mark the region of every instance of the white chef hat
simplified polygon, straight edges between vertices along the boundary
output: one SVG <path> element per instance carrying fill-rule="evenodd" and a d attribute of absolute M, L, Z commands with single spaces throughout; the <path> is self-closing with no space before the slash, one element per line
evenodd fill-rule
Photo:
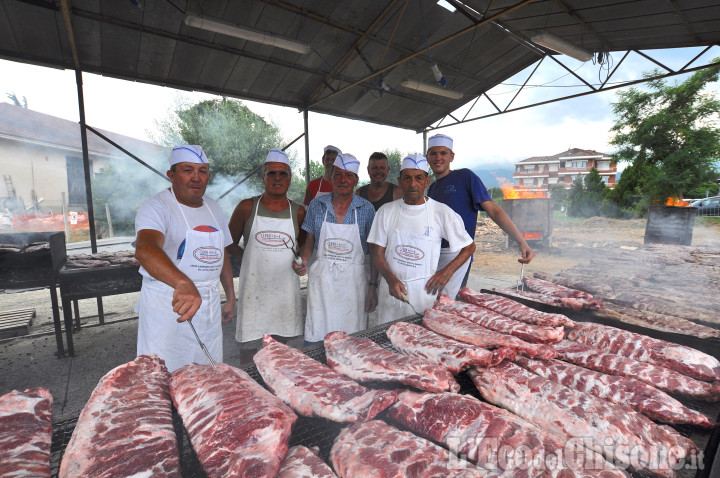
<path fill-rule="evenodd" d="M 183 162 L 203 164 L 208 164 L 208 160 L 201 146 L 197 145 L 181 145 L 173 148 L 169 157 L 170 166 Z"/>
<path fill-rule="evenodd" d="M 436 134 L 428 139 L 428 150 L 433 147 L 438 146 L 442 146 L 446 147 L 451 150 L 453 149 L 453 139 L 446 135 L 440 134 Z"/>
<path fill-rule="evenodd" d="M 358 159 L 354 156 L 350 154 L 340 154 L 340 152 L 334 162 L 334 167 L 350 171 L 356 174 L 358 174 L 360 163 Z"/>
<path fill-rule="evenodd" d="M 324 153 L 328 152 L 329 151 L 334 151 L 338 153 L 338 154 L 342 154 L 342 151 L 337 147 L 332 145 L 328 145 L 324 147 Z"/>
<path fill-rule="evenodd" d="M 405 169 L 419 169 L 428 172 L 428 164 L 426 159 L 424 155 L 418 154 L 414 154 L 403 158 L 401 165 L 401 171 Z"/>
<path fill-rule="evenodd" d="M 290 166 L 289 160 L 287 156 L 283 151 L 276 149 L 271 149 L 268 154 L 264 162 L 266 163 L 270 162 L 274 162 L 286 164 L 286 165 Z"/>

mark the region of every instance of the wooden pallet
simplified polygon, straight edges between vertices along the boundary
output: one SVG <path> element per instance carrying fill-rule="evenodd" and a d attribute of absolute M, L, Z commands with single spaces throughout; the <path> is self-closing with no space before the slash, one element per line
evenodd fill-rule
<path fill-rule="evenodd" d="M 2 312 L 0 312 L 0 337 L 11 337 L 21 335 L 27 335 L 32 321 L 36 314 L 35 309 L 33 308 L 26 308 Z"/>

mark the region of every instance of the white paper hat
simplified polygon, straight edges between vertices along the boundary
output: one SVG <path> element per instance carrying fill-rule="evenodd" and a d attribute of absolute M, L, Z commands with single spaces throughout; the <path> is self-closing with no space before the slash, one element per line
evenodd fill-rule
<path fill-rule="evenodd" d="M 350 171 L 356 174 L 358 174 L 360 163 L 353 155 L 349 154 L 340 154 L 340 152 L 334 162 L 334 167 Z"/>
<path fill-rule="evenodd" d="M 428 139 L 428 150 L 433 147 L 438 146 L 442 146 L 446 147 L 451 150 L 453 149 L 453 140 L 451 137 L 441 134 L 436 134 Z"/>
<path fill-rule="evenodd" d="M 173 148 L 169 157 L 170 166 L 183 162 L 203 164 L 208 164 L 208 160 L 201 146 L 197 145 L 181 145 Z"/>
<path fill-rule="evenodd" d="M 328 151 L 334 151 L 338 153 L 338 154 L 342 154 L 342 152 L 338 147 L 331 145 L 327 145 L 324 149 L 324 153 Z"/>
<path fill-rule="evenodd" d="M 266 163 L 270 162 L 274 162 L 286 164 L 286 165 L 290 166 L 289 159 L 283 151 L 276 149 L 271 149 L 268 154 L 264 162 Z"/>
<path fill-rule="evenodd" d="M 418 154 L 414 154 L 403 158 L 401 165 L 401 171 L 405 169 L 419 169 L 428 172 L 428 164 L 426 159 L 424 155 Z"/>

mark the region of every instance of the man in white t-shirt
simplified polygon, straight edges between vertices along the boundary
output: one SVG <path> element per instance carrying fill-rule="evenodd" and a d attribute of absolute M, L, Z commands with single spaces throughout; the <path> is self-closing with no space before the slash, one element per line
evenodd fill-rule
<path fill-rule="evenodd" d="M 192 324 L 215 362 L 222 361 L 222 322 L 229 322 L 235 315 L 235 296 L 229 259 L 225 249 L 232 241 L 227 221 L 214 200 L 203 197 L 210 175 L 208 161 L 201 147 L 194 145 L 183 145 L 173 148 L 169 160 L 171 169 L 166 172 L 172 183 L 171 188 L 164 190 L 145 201 L 139 209 L 136 218 L 136 257 L 141 263 L 140 273 L 143 277 L 141 296 L 136 308 L 139 317 L 137 355 L 155 353 L 163 359 L 170 373 L 188 363 L 209 363 L 190 326 L 182 323 L 192 319 Z M 221 311 L 219 284 L 225 291 L 227 301 Z"/>
<path fill-rule="evenodd" d="M 461 217 L 447 206 L 424 196 L 430 181 L 427 171 L 427 162 L 424 156 L 417 154 L 403 159 L 398 181 L 403 193 L 403 198 L 384 205 L 378 210 L 368 238 L 371 258 L 383 279 L 378 286 L 378 320 L 380 324 L 408 316 L 432 306 L 438 294 L 445 286 L 455 272 L 475 252 L 475 244 L 465 229 Z M 450 250 L 458 253 L 444 268 L 437 270 L 441 243 L 444 238 L 448 242 Z"/>

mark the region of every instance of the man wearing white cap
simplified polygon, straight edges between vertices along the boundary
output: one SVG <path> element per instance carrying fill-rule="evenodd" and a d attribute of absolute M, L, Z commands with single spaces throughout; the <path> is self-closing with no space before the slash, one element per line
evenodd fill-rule
<path fill-rule="evenodd" d="M 288 158 L 281 150 L 273 149 L 268 154 L 263 165 L 262 180 L 265 188 L 263 194 L 241 201 L 236 207 L 231 217 L 229 226 L 233 242 L 227 249 L 233 256 L 243 259 L 239 276 L 236 334 L 235 338 L 241 345 L 241 363 L 249 362 L 254 354 L 261 346 L 260 340 L 265 334 L 276 335 L 278 339 L 302 336 L 304 330 L 303 323 L 299 278 L 291 269 L 296 245 L 301 245 L 305 235 L 299 228 L 305 218 L 305 208 L 287 199 L 287 192 L 291 183 L 291 170 Z M 237 244 L 243 239 L 243 249 Z"/>
<path fill-rule="evenodd" d="M 307 239 L 301 250 L 302 265 L 293 264 L 293 268 L 298 275 L 308 274 L 307 313 L 305 323 L 305 341 L 311 343 L 323 340 L 326 334 L 333 331 L 356 332 L 367 328 L 367 313 L 373 311 L 377 304 L 377 292 L 374 286 L 368 287 L 368 276 L 372 285 L 377 285 L 377 271 L 365 271 L 369 267 L 367 238 L 375 215 L 375 210 L 370 202 L 354 194 L 354 189 L 358 181 L 359 160 L 348 154 L 338 154 L 334 163 L 332 179 L 333 192 L 329 195 L 319 197 L 311 202 L 302 228 L 307 232 Z M 312 254 L 316 258 L 311 267 L 307 266 Z"/>
<path fill-rule="evenodd" d="M 403 159 L 398 181 L 403 193 L 403 198 L 384 205 L 378 211 L 368 239 L 371 244 L 371 256 L 374 266 L 382 277 L 378 294 L 378 320 L 380 324 L 419 313 L 432 306 L 439 292 L 443 290 L 455 271 L 472 256 L 476 246 L 465 230 L 461 217 L 445 205 L 425 196 L 424 192 L 430 181 L 427 171 L 427 159 L 418 153 Z M 442 268 L 438 268 L 441 240 L 446 240 L 456 257 Z"/>
<path fill-rule="evenodd" d="M 210 174 L 208 161 L 201 147 L 193 144 L 174 147 L 169 158 L 170 166 L 167 175 L 171 181 L 171 188 L 164 190 L 145 201 L 139 209 L 136 218 L 136 257 L 141 263 L 140 273 L 143 277 L 140 299 L 135 310 L 139 314 L 137 355 L 154 353 L 164 360 L 169 371 L 173 371 L 190 362 L 209 363 L 196 339 L 190 325 L 181 323 L 192 319 L 192 324 L 215 362 L 219 362 L 223 359 L 221 322 L 231 321 L 235 314 L 235 297 L 230 262 L 224 248 L 231 243 L 231 235 L 224 216 L 215 201 L 204 196 Z M 220 283 L 225 291 L 227 301 L 221 308 Z"/>
<path fill-rule="evenodd" d="M 322 158 L 322 162 L 324 169 L 324 175 L 311 181 L 307 186 L 303 202 L 304 206 L 308 206 L 311 200 L 317 197 L 331 193 L 333 191 L 332 182 L 332 175 L 333 165 L 338 155 L 342 153 L 340 149 L 332 145 L 325 146 Z"/>
<path fill-rule="evenodd" d="M 452 137 L 441 134 L 437 134 L 428 139 L 428 162 L 434 173 L 436 181 L 429 186 L 428 195 L 435 200 L 447 205 L 461 216 L 468 234 L 474 239 L 478 212 L 483 209 L 495 223 L 519 245 L 522 258 L 517 260 L 522 263 L 529 263 L 536 254 L 529 246 L 518 229 L 504 211 L 492 199 L 487 189 L 477 175 L 469 169 L 450 170 L 450 166 L 454 158 Z M 467 284 L 472 257 L 458 269 L 443 292 L 454 299 L 460 289 Z M 438 267 L 442 268 L 454 258 L 454 254 L 447 248 L 447 244 L 443 242 Z"/>

